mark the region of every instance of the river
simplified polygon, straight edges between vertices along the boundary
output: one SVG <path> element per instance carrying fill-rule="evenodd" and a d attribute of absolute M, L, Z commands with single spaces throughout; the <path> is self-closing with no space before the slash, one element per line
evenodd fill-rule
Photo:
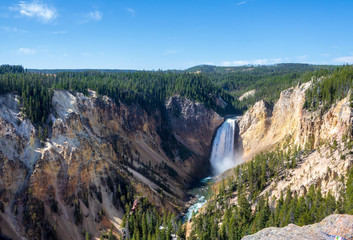
<path fill-rule="evenodd" d="M 196 214 L 200 208 L 202 208 L 206 203 L 211 194 L 210 186 L 213 184 L 214 180 L 212 177 L 207 177 L 203 179 L 189 192 L 189 193 L 195 196 L 196 196 L 197 200 L 193 205 L 189 207 L 187 211 L 183 217 L 182 221 L 185 222 L 190 220 L 194 212 Z"/>

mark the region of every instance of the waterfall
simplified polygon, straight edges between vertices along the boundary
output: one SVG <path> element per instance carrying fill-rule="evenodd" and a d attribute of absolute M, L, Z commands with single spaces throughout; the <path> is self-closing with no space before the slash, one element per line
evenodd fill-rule
<path fill-rule="evenodd" d="M 230 118 L 225 121 L 217 131 L 216 136 L 213 143 L 210 161 L 213 168 L 213 175 L 217 175 L 232 167 L 236 166 L 234 148 L 235 123 L 235 119 Z"/>
<path fill-rule="evenodd" d="M 217 175 L 223 172 L 228 169 L 233 167 L 240 163 L 241 157 L 234 157 L 237 155 L 234 150 L 234 138 L 236 126 L 235 120 L 237 119 L 231 118 L 227 119 L 217 131 L 213 144 L 212 149 L 210 161 L 213 168 L 213 176 Z M 193 214 L 193 212 L 197 213 L 201 207 L 205 205 L 208 199 L 208 192 L 213 178 L 208 177 L 201 180 L 201 186 L 194 188 L 192 193 L 198 198 L 197 202 L 192 205 L 188 210 L 184 216 L 183 221 L 189 221 Z"/>

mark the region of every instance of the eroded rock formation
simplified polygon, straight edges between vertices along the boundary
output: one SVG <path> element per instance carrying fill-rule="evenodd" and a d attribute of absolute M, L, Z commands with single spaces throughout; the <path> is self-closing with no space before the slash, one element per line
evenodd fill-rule
<path fill-rule="evenodd" d="M 130 200 L 132 192 L 144 195 L 157 206 L 175 211 L 182 207 L 185 187 L 208 171 L 209 162 L 208 157 L 211 147 L 212 135 L 223 120 L 218 114 L 202 105 L 178 96 L 166 100 L 166 108 L 152 110 L 148 112 L 138 105 L 127 105 L 121 102 L 117 104 L 107 96 L 97 97 L 95 92 L 89 92 L 90 96 L 58 90 L 54 92 L 52 114 L 48 123 L 49 128 L 40 130 L 21 114 L 18 98 L 15 94 L 0 95 L 0 203 L 3 210 L 0 214 L 1 226 L 1 233 L 15 239 L 27 238 L 32 239 L 50 238 L 53 233 L 60 239 L 82 239 L 82 232 L 87 232 L 95 237 L 99 237 L 102 229 L 109 229 L 112 223 L 118 233 L 125 204 Z M 43 143 L 37 136 L 47 131 L 48 137 Z"/>

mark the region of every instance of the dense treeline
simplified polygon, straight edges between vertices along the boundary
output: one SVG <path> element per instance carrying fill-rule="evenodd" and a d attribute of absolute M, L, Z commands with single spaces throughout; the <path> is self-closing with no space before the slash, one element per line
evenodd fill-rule
<path fill-rule="evenodd" d="M 20 65 L 1 65 L 0 68 L 0 74 L 7 73 L 23 73 L 25 72 L 24 68 Z"/>
<path fill-rule="evenodd" d="M 52 85 L 54 80 L 54 76 L 45 76 L 37 74 L 17 73 L 16 74 L 10 73 L 0 74 L 0 93 L 16 92 L 20 95 L 21 99 L 20 99 L 23 104 L 24 110 L 23 111 L 30 120 L 35 123 L 45 123 L 51 109 L 51 101 L 53 93 Z"/>
<path fill-rule="evenodd" d="M 330 105 L 337 101 L 342 99 L 347 96 L 348 91 L 353 88 L 353 67 L 348 65 L 336 69 L 331 75 L 325 74 L 327 75 L 322 74 L 323 78 L 316 78 L 311 87 L 306 93 L 306 101 L 304 107 L 310 110 L 317 110 L 319 106 L 324 111 L 328 109 Z"/>
<path fill-rule="evenodd" d="M 161 214 L 148 202 L 146 198 L 137 198 L 134 203 L 132 207 L 130 205 L 126 205 L 125 214 L 122 221 L 122 226 L 124 234 L 124 239 L 141 240 L 171 240 L 173 236 L 179 239 L 185 239 L 185 229 L 180 220 L 177 219 L 173 214 L 169 213 L 165 213 Z"/>

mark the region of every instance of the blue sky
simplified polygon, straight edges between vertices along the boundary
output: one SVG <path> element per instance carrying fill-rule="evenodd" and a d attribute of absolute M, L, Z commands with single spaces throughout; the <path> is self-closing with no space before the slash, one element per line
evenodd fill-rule
<path fill-rule="evenodd" d="M 163 0 L 30 0 L 26 1 L 0 0 L 0 64 L 20 64 L 27 68 L 70 68 L 149 69 L 183 69 L 200 64 L 209 64 L 223 66 L 232 66 L 252 64 L 271 64 L 283 62 L 298 62 L 320 64 L 336 64 L 353 63 L 353 0 L 328 1 L 324 0 Z"/>

